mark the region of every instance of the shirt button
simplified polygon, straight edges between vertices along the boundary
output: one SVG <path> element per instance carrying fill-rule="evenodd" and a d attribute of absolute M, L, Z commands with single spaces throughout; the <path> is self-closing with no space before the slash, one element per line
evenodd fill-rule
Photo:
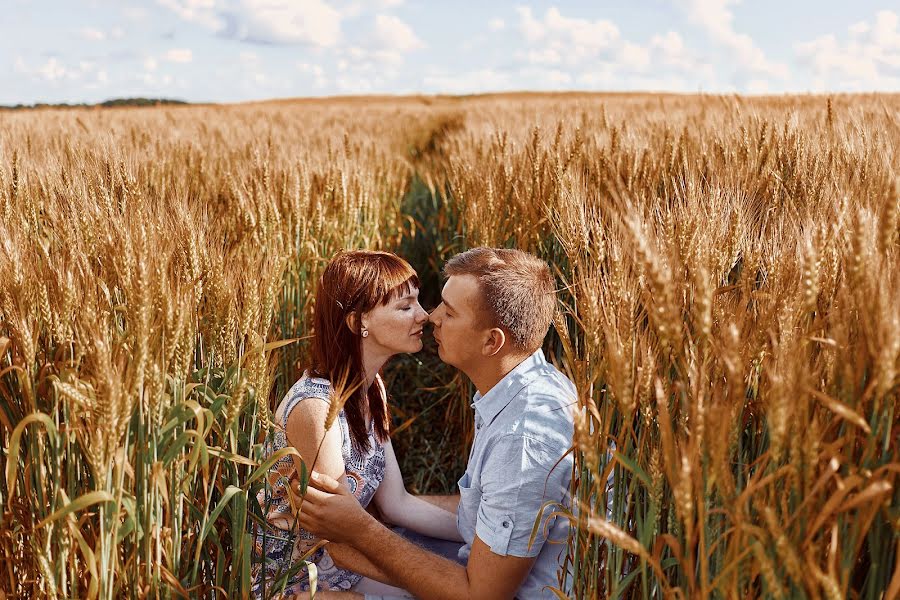
<path fill-rule="evenodd" d="M 502 525 L 505 528 L 509 528 L 510 524 L 510 522 L 508 521 L 504 521 L 503 520 Z"/>

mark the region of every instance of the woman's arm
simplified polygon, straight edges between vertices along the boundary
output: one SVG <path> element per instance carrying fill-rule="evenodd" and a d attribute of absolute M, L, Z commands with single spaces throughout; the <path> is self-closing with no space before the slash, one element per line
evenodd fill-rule
<path fill-rule="evenodd" d="M 417 497 L 442 509 L 457 515 L 460 501 L 460 494 L 455 494 L 453 495 L 421 495 Z"/>
<path fill-rule="evenodd" d="M 392 524 L 404 527 L 423 535 L 454 541 L 463 541 L 458 531 L 455 512 L 450 512 L 408 493 L 403 482 L 402 476 L 390 439 L 385 445 L 386 466 L 384 478 L 374 496 L 373 500 L 386 519 Z"/>
<path fill-rule="evenodd" d="M 345 474 L 345 467 L 341 450 L 341 437 L 340 428 L 335 421 L 327 432 L 325 426 L 329 404 L 320 398 L 307 398 L 299 403 L 288 416 L 285 431 L 287 443 L 295 448 L 301 455 L 309 472 L 314 470 L 325 473 L 338 480 Z M 296 471 L 300 473 L 300 459 L 293 455 Z"/>
<path fill-rule="evenodd" d="M 336 479 L 346 484 L 345 466 L 342 453 L 340 428 L 336 421 L 327 432 L 324 426 L 328 410 L 328 404 L 317 397 L 303 400 L 288 416 L 286 431 L 287 442 L 298 450 L 307 466 L 309 472 L 315 471 L 327 473 Z M 395 585 L 380 569 L 376 567 L 363 555 L 348 545 L 328 543 L 325 548 L 338 567 L 349 570 L 390 585 Z M 289 519 L 281 519 L 290 529 L 293 519 L 292 515 Z M 300 459 L 294 457 L 296 469 L 300 473 Z"/>
<path fill-rule="evenodd" d="M 316 470 L 328 473 L 334 478 L 340 481 L 345 475 L 341 446 L 341 437 L 339 427 L 333 427 L 326 432 L 324 425 L 328 409 L 328 402 L 311 396 L 300 401 L 288 416 L 285 425 L 285 435 L 288 446 L 292 446 L 301 454 L 302 458 L 292 455 L 294 470 L 291 479 L 296 479 L 301 471 L 301 460 L 305 463 L 309 471 L 312 471 L 314 461 Z M 271 525 L 283 530 L 289 531 L 293 529 L 296 503 L 293 499 L 284 512 L 274 509 L 266 516 Z"/>

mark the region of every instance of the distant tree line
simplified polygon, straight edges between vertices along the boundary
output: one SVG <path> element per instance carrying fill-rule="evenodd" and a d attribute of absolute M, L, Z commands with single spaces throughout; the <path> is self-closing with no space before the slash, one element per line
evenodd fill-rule
<path fill-rule="evenodd" d="M 48 108 L 75 108 L 98 107 L 114 107 L 135 106 L 139 107 L 148 106 L 171 105 L 185 105 L 189 102 L 174 99 L 152 98 L 120 98 L 118 99 L 111 99 L 98 104 L 80 103 L 40 103 L 30 104 L 0 105 L 0 110 L 14 110 Z"/>

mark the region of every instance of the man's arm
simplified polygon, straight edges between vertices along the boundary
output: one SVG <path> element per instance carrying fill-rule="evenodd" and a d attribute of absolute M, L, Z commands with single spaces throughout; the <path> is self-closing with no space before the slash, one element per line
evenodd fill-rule
<path fill-rule="evenodd" d="M 403 588 L 422 600 L 488 600 L 513 599 L 536 559 L 493 554 L 485 543 L 476 536 L 466 567 L 447 559 L 429 552 L 388 530 L 375 521 L 366 528 L 353 545 L 365 553 Z M 392 548 L 391 552 L 370 551 L 386 547 Z"/>
<path fill-rule="evenodd" d="M 389 530 L 363 510 L 347 488 L 328 476 L 313 474 L 300 517 L 301 526 L 324 538 L 352 545 L 399 586 L 424 600 L 477 600 L 512 599 L 536 559 L 496 555 L 476 536 L 466 567 L 428 552 Z"/>
<path fill-rule="evenodd" d="M 340 568 L 352 571 L 370 579 L 383 583 L 397 587 L 399 584 L 384 572 L 384 571 L 367 559 L 365 555 L 348 544 L 334 543 L 329 543 L 325 547 L 335 564 Z"/>
<path fill-rule="evenodd" d="M 316 600 L 364 600 L 364 595 L 359 593 L 338 591 L 321 590 L 316 592 L 315 597 Z M 301 592 L 291 597 L 290 600 L 311 600 L 311 595 L 309 591 Z"/>

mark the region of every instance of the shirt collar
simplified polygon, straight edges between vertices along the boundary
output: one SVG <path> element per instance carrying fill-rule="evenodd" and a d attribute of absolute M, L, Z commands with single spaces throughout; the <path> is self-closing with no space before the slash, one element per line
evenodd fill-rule
<path fill-rule="evenodd" d="M 543 351 L 539 349 L 524 360 L 505 376 L 483 396 L 478 392 L 474 393 L 472 406 L 484 424 L 490 424 L 494 419 L 510 402 L 538 373 L 537 368 L 547 364 Z"/>

